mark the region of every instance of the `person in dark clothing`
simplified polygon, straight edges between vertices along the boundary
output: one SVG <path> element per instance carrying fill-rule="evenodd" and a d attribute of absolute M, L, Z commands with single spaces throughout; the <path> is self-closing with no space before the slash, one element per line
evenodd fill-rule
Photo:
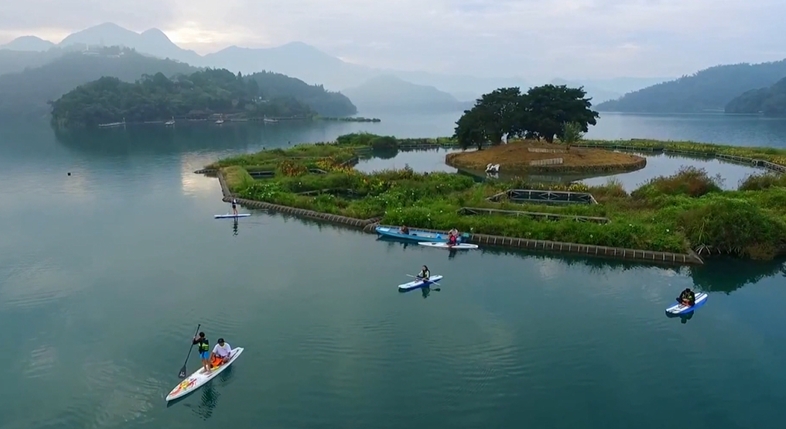
<path fill-rule="evenodd" d="M 418 275 L 415 277 L 420 280 L 424 280 L 428 281 L 430 277 L 430 272 L 427 266 L 423 265 L 422 269 Z"/>
<path fill-rule="evenodd" d="M 677 301 L 686 306 L 691 306 L 695 305 L 695 294 L 690 288 L 686 288 L 686 289 L 682 291 Z"/>

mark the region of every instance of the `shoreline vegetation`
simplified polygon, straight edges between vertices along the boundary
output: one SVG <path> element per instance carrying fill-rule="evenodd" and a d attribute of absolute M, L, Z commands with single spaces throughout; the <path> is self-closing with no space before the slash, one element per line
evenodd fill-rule
<path fill-rule="evenodd" d="M 710 177 L 702 170 L 685 166 L 675 175 L 656 177 L 630 193 L 613 180 L 604 185 L 526 183 L 520 179 L 477 183 L 470 177 L 456 173 L 415 173 L 410 168 L 364 173 L 352 169 L 359 156 L 416 148 L 454 147 L 460 143 L 454 138 L 424 139 L 405 139 L 367 134 L 351 134 L 339 137 L 335 142 L 298 145 L 286 150 L 276 149 L 219 160 L 205 168 L 219 171 L 230 192 L 239 198 L 361 220 L 373 220 L 382 224 L 441 230 L 455 228 L 473 235 L 490 235 L 513 239 L 541 240 L 564 245 L 606 246 L 611 248 L 684 254 L 694 251 L 700 255 L 729 254 L 752 259 L 769 260 L 786 253 L 786 176 L 774 173 L 753 174 L 741 182 L 737 190 L 722 191 L 719 177 Z M 689 142 L 668 142 L 648 140 L 607 141 L 580 140 L 572 143 L 573 147 L 648 152 L 659 152 L 716 158 L 762 166 L 774 172 L 786 172 L 786 150 L 771 148 L 739 147 Z M 577 195 L 590 194 L 596 203 L 551 204 L 536 198 L 522 198 L 522 193 L 514 190 L 569 192 Z M 553 143 L 555 150 L 565 146 Z"/>

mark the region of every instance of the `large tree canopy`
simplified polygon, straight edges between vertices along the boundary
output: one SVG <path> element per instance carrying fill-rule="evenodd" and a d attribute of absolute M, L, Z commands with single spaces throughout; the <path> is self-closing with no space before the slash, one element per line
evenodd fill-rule
<path fill-rule="evenodd" d="M 454 136 L 463 148 L 474 146 L 481 148 L 484 143 L 499 144 L 505 136 L 512 137 L 526 136 L 530 138 L 544 139 L 549 142 L 553 142 L 555 137 L 562 138 L 567 124 L 572 124 L 586 133 L 589 125 L 595 125 L 599 114 L 591 109 L 591 103 L 583 88 L 570 88 L 564 85 L 545 85 L 531 88 L 527 93 L 522 94 L 519 88 L 515 87 L 498 89 L 481 97 L 470 110 L 465 111 L 461 118 L 457 121 Z"/>

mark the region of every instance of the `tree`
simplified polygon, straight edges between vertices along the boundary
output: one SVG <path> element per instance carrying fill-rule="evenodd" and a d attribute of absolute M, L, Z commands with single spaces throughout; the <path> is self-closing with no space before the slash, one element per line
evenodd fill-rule
<path fill-rule="evenodd" d="M 501 88 L 482 96 L 470 110 L 465 111 L 461 118 L 457 121 L 454 135 L 463 149 L 476 144 L 480 148 L 484 143 L 499 144 L 503 137 L 524 137 L 530 139 L 544 139 L 551 144 L 556 136 L 564 140 L 567 124 L 574 124 L 567 127 L 572 134 L 568 138 L 580 137 L 582 132 L 588 132 L 588 125 L 595 125 L 599 114 L 591 109 L 591 99 L 585 98 L 586 92 L 581 88 L 569 88 L 565 86 L 546 85 L 532 88 L 525 94 L 521 94 L 519 88 Z"/>
<path fill-rule="evenodd" d="M 570 150 L 570 145 L 577 142 L 582 139 L 583 135 L 581 125 L 575 122 L 571 122 L 564 125 L 563 134 L 560 140 L 567 145 L 567 149 Z"/>
<path fill-rule="evenodd" d="M 489 139 L 486 134 L 483 124 L 483 119 L 481 113 L 478 109 L 474 108 L 470 110 L 466 110 L 456 123 L 454 138 L 457 139 L 459 144 L 462 149 L 466 149 L 471 146 L 476 146 L 480 151 L 483 145 L 487 143 Z"/>
<path fill-rule="evenodd" d="M 463 116 L 459 120 L 455 129 L 454 136 L 464 148 L 475 145 L 480 149 L 484 143 L 499 144 L 505 136 L 514 136 L 523 135 L 524 130 L 522 126 L 526 112 L 522 107 L 522 95 L 518 87 L 510 87 L 508 88 L 500 88 L 482 96 L 470 110 L 465 111 Z"/>
<path fill-rule="evenodd" d="M 565 125 L 569 123 L 576 123 L 582 132 L 588 132 L 588 125 L 596 125 L 596 120 L 599 116 L 598 112 L 591 110 L 591 98 L 585 98 L 586 94 L 583 87 L 575 88 L 570 88 L 564 85 L 555 86 L 550 84 L 531 88 L 523 97 L 522 105 L 526 112 L 525 117 L 526 123 L 522 126 L 527 135 L 544 139 L 551 144 L 556 136 L 562 139 L 565 129 Z"/>

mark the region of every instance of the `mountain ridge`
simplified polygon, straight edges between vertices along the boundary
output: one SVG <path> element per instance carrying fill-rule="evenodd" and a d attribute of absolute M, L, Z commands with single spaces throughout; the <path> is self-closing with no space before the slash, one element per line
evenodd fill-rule
<path fill-rule="evenodd" d="M 462 103 L 451 94 L 440 90 L 433 86 L 415 84 L 402 79 L 394 75 L 380 75 L 367 80 L 358 86 L 343 89 L 341 93 L 349 97 L 361 112 L 381 112 L 402 110 L 421 111 L 459 111 L 468 106 L 466 102 Z"/>
<path fill-rule="evenodd" d="M 626 94 L 617 99 L 598 104 L 595 110 L 633 113 L 692 113 L 724 111 L 727 105 L 735 98 L 746 92 L 772 86 L 786 75 L 786 58 L 785 60 L 752 64 L 742 63 L 713 66 L 679 78 L 643 88 Z"/>
<path fill-rule="evenodd" d="M 224 68 L 245 74 L 263 71 L 272 71 L 300 79 L 311 84 L 321 84 L 334 91 L 358 85 L 378 75 L 392 74 L 406 81 L 419 85 L 432 86 L 468 101 L 497 88 L 510 86 L 528 87 L 532 84 L 517 76 L 495 78 L 376 68 L 348 63 L 306 43 L 297 41 L 270 48 L 245 48 L 234 45 L 209 54 L 201 55 L 191 50 L 181 48 L 170 40 L 163 31 L 153 28 L 137 33 L 113 23 L 107 22 L 72 33 L 55 46 L 62 48 L 79 44 L 94 45 L 115 45 L 133 48 L 139 53 L 177 60 L 198 67 L 209 67 Z M 21 71 L 18 65 L 10 71 Z M 0 66 L 0 73 L 4 72 Z"/>

